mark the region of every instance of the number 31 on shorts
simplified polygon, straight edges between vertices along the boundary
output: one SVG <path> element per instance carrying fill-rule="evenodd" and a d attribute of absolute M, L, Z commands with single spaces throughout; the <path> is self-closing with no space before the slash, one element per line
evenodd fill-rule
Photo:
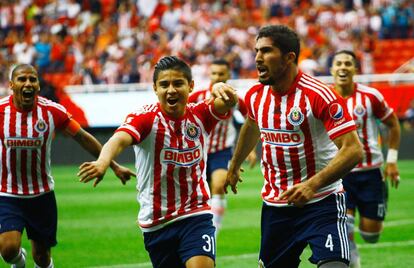
<path fill-rule="evenodd" d="M 205 234 L 201 237 L 205 240 L 206 244 L 206 245 L 203 246 L 203 250 L 207 252 L 212 252 L 210 253 L 215 254 L 215 238 L 206 234 Z"/>

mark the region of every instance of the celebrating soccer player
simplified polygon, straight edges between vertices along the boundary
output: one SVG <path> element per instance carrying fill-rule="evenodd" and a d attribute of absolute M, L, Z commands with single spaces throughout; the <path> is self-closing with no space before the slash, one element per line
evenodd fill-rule
<path fill-rule="evenodd" d="M 359 137 L 363 145 L 364 158 L 350 173 L 344 177 L 343 182 L 347 199 L 347 219 L 351 256 L 351 268 L 360 268 L 360 257 L 354 239 L 354 224 L 355 210 L 358 209 L 360 217 L 359 229 L 361 237 L 368 243 L 376 243 L 379 239 L 382 229 L 387 207 L 386 203 L 387 187 L 380 169 L 383 163 L 382 152 L 378 143 L 379 127 L 378 122 L 382 122 L 389 130 L 388 153 L 384 171 L 385 179 L 390 178 L 392 186 L 397 188 L 400 180 L 397 165 L 398 150 L 400 142 L 400 128 L 398 118 L 389 106 L 380 92 L 374 88 L 366 86 L 353 82 L 353 77 L 357 71 L 357 58 L 352 51 L 343 50 L 335 53 L 331 68 L 331 73 L 334 77 L 334 88 L 340 95 L 346 99 L 346 106 L 356 123 Z"/>
<path fill-rule="evenodd" d="M 160 102 L 145 106 L 127 116 L 125 121 L 105 145 L 97 161 L 82 164 L 79 171 L 80 181 L 87 182 L 94 178 L 102 178 L 111 160 L 128 146 L 133 145 L 135 149 L 138 186 L 138 199 L 140 206 L 138 221 L 144 235 L 144 242 L 154 267 L 214 268 L 215 258 L 215 229 L 212 223 L 212 216 L 208 202 L 210 195 L 206 179 L 206 163 L 208 136 L 218 121 L 227 118 L 231 109 L 238 101 L 236 92 L 228 85 L 222 84 L 213 90 L 212 99 L 195 104 L 187 104 L 189 95 L 194 86 L 190 67 L 182 60 L 173 56 L 163 57 L 156 65 L 153 76 L 153 88 Z"/>
<path fill-rule="evenodd" d="M 38 74 L 33 66 L 26 64 L 21 64 L 14 66 L 10 72 L 10 88 L 13 94 L 0 100 L 0 157 L 1 167 L 0 190 L 0 252 L 3 259 L 14 267 L 20 268 L 25 267 L 26 259 L 26 251 L 21 246 L 21 238 L 24 228 L 32 245 L 32 254 L 36 267 L 54 267 L 51 257 L 51 248 L 57 244 L 56 236 L 57 228 L 57 209 L 54 191 L 54 182 L 51 172 L 51 146 L 55 130 L 61 130 L 75 140 L 87 151 L 97 157 L 102 146 L 93 136 L 81 128 L 64 107 L 54 102 L 38 96 L 40 90 Z M 112 161 L 111 167 L 123 183 L 136 174 Z"/>
<path fill-rule="evenodd" d="M 337 268 L 348 267 L 349 259 L 348 242 L 346 232 L 345 198 L 340 178 L 355 166 L 362 159 L 362 148 L 357 136 L 355 124 L 347 111 L 343 99 L 334 92 L 326 85 L 314 78 L 299 71 L 297 65 L 300 48 L 299 38 L 295 32 L 283 25 L 272 25 L 261 28 L 256 39 L 256 64 L 261 85 L 254 86 L 246 93 L 245 100 L 248 111 L 248 117 L 242 128 L 229 169 L 226 186 L 231 186 L 232 192 L 237 192 L 237 184 L 241 179 L 239 171 L 242 162 L 260 137 L 262 142 L 262 171 L 265 179 L 262 191 L 261 245 L 259 256 L 260 267 L 298 267 L 303 249 L 309 244 L 312 250 L 311 262 L 322 268 Z"/>

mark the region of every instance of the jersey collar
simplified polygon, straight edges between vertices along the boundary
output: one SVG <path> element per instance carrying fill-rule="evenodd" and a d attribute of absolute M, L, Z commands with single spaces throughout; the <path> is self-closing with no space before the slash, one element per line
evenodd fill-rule
<path fill-rule="evenodd" d="M 9 97 L 9 104 L 12 110 L 22 113 L 26 113 L 34 111 L 36 109 L 38 100 L 38 96 L 35 96 L 34 104 L 32 109 L 30 110 L 24 110 L 17 107 L 15 105 L 13 102 L 13 95 L 12 93 Z"/>

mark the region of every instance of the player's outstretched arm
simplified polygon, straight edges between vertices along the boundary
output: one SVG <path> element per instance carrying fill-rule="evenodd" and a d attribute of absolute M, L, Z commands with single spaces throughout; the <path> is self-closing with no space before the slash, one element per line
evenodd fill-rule
<path fill-rule="evenodd" d="M 400 125 L 397 117 L 394 113 L 382 122 L 387 126 L 389 130 L 388 151 L 387 157 L 384 169 L 384 179 L 391 179 L 391 185 L 397 189 L 400 181 L 400 177 L 398 168 L 397 164 L 398 156 L 398 151 L 400 144 Z"/>
<path fill-rule="evenodd" d="M 242 178 L 240 176 L 240 169 L 242 172 L 241 166 L 243 162 L 247 156 L 252 150 L 256 145 L 260 136 L 260 132 L 258 127 L 255 121 L 249 118 L 247 119 L 241 128 L 239 137 L 230 163 L 224 188 L 225 193 L 227 193 L 227 187 L 230 186 L 233 192 L 233 193 L 237 193 L 237 183 L 242 181 Z"/>
<path fill-rule="evenodd" d="M 212 97 L 214 100 L 214 109 L 220 114 L 225 114 L 233 108 L 238 102 L 238 96 L 236 92 L 232 87 L 227 84 L 221 82 L 213 85 L 213 88 L 211 93 Z"/>
<path fill-rule="evenodd" d="M 120 178 L 122 182 L 129 180 L 130 176 L 136 175 L 128 169 L 124 168 L 120 169 L 118 164 L 114 163 L 113 159 L 118 155 L 128 146 L 132 144 L 133 140 L 131 136 L 128 133 L 120 131 L 115 133 L 108 141 L 103 147 L 101 151 L 97 160 L 92 162 L 86 162 L 81 165 L 79 169 L 78 175 L 80 182 L 87 183 L 95 178 L 94 187 L 102 180 L 105 173 L 108 167 L 111 166 L 114 170 L 115 174 Z"/>

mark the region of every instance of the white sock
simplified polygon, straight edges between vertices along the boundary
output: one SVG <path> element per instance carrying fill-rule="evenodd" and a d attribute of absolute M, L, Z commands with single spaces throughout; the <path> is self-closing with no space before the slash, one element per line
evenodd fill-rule
<path fill-rule="evenodd" d="M 53 260 L 51 257 L 50 262 L 50 264 L 46 267 L 49 268 L 54 268 Z M 42 268 L 40 266 L 35 263 L 35 268 Z"/>
<path fill-rule="evenodd" d="M 17 256 L 10 261 L 11 262 L 9 263 L 14 265 L 11 267 L 20 268 L 25 268 L 26 258 L 26 254 L 24 249 L 22 248 L 20 248 L 20 250 Z"/>
<path fill-rule="evenodd" d="M 213 214 L 213 223 L 216 228 L 216 234 L 217 234 L 222 224 L 222 219 L 225 212 L 225 210 L 227 206 L 227 201 L 224 195 L 213 195 L 211 201 L 211 207 Z"/>

